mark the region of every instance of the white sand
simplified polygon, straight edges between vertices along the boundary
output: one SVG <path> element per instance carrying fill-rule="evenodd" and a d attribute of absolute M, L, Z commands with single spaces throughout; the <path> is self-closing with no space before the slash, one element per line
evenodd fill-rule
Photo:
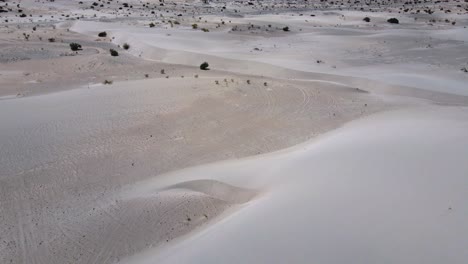
<path fill-rule="evenodd" d="M 468 213 L 465 203 L 468 198 L 468 180 L 466 176 L 468 169 L 468 108 L 451 108 L 433 107 L 428 108 L 389 112 L 354 122 L 309 143 L 298 146 L 286 151 L 266 155 L 260 158 L 214 164 L 167 175 L 166 179 L 174 182 L 198 179 L 213 179 L 241 186 L 255 187 L 262 190 L 263 194 L 237 212 L 186 238 L 178 244 L 160 251 L 152 250 L 128 259 L 126 263 L 189 263 L 193 261 L 202 263 L 247 263 L 314 263 L 374 263 L 378 262 L 399 263 L 464 263 L 468 257 L 464 249 L 468 242 L 466 217 Z M 145 187 L 158 188 L 160 179 L 155 179 L 150 183 L 144 183 Z M 137 188 L 135 192 L 146 192 Z"/>
<path fill-rule="evenodd" d="M 230 28 L 208 34 L 185 27 L 169 30 L 162 28 L 135 27 L 121 24 L 81 21 L 73 25 L 72 30 L 86 34 L 95 35 L 100 31 L 112 32 L 116 43 L 120 44 L 126 42 L 133 44 L 132 54 L 148 59 L 154 59 L 174 63 L 194 65 L 203 60 L 209 58 L 213 61 L 216 68 L 242 73 L 257 72 L 251 65 L 247 70 L 243 63 L 231 63 L 227 65 L 217 62 L 217 58 L 265 63 L 271 65 L 299 71 L 326 73 L 365 78 L 388 83 L 468 96 L 468 90 L 465 85 L 468 81 L 468 77 L 458 69 L 467 58 L 462 52 L 466 47 L 467 29 L 452 30 L 449 34 L 444 30 L 399 29 L 375 30 L 368 27 L 346 28 L 347 22 L 361 23 L 363 14 L 358 15 L 353 12 L 342 12 L 330 15 L 318 13 L 320 17 L 327 17 L 326 23 L 319 18 L 295 17 L 276 15 L 257 16 L 236 21 L 276 25 L 280 23 L 289 25 L 294 32 L 281 34 L 273 37 L 267 34 L 242 34 L 242 32 L 230 32 Z M 342 28 L 329 28 L 338 22 L 341 15 L 346 17 Z M 379 20 L 377 24 L 387 26 L 385 20 Z M 210 17 L 211 20 L 220 21 L 223 17 Z M 460 62 L 458 68 L 452 62 Z M 324 63 L 315 63 L 319 59 Z M 263 73 L 267 72 L 261 65 Z M 321 27 L 317 28 L 319 22 Z"/>
<path fill-rule="evenodd" d="M 119 2 L 102 2 L 90 8 L 94 0 L 41 2 L 25 0 L 1 2 L 0 25 L 0 263 L 51 264 L 76 263 L 447 263 L 466 263 L 468 239 L 467 183 L 468 159 L 468 75 L 464 70 L 468 53 L 465 5 L 454 1 L 413 5 L 397 3 L 383 6 L 310 1 L 264 1 L 253 4 L 222 0 L 205 4 L 199 1 L 128 1 L 132 7 L 125 7 Z M 79 42 L 84 48 L 77 52 L 70 51 L 69 42 Z M 211 71 L 203 71 L 198 68 L 203 61 L 209 62 Z M 398 17 L 400 25 L 386 23 L 388 17 Z M 116 49 L 120 55 L 112 58 L 108 49 Z M 429 8 L 434 14 L 414 13 Z M 369 23 L 361 21 L 365 15 L 372 19 Z M 125 42 L 131 45 L 128 50 L 121 48 Z M 106 30 L 106 38 L 96 35 Z"/>

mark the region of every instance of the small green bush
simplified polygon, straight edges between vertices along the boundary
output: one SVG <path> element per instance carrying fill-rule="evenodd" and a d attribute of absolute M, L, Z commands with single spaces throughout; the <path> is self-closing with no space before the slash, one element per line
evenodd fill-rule
<path fill-rule="evenodd" d="M 76 43 L 71 43 L 69 44 L 72 51 L 77 51 L 82 49 L 82 46 L 80 44 Z"/>
<path fill-rule="evenodd" d="M 399 20 L 395 18 L 391 18 L 387 20 L 388 23 L 395 24 L 399 24 Z"/>
<path fill-rule="evenodd" d="M 200 65 L 200 69 L 203 70 L 209 70 L 209 64 L 206 62 L 204 62 Z"/>
<path fill-rule="evenodd" d="M 111 56 L 119 56 L 119 54 L 116 50 L 112 49 L 110 49 L 110 52 Z"/>

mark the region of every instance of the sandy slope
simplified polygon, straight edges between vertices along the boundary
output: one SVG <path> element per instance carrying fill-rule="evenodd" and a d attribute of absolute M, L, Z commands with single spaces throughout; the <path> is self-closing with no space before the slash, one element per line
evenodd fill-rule
<path fill-rule="evenodd" d="M 16 263 L 60 263 L 72 259 L 79 263 L 111 263 L 147 248 L 169 242 L 217 216 L 230 207 L 246 201 L 236 188 L 218 186 L 207 188 L 211 183 L 179 185 L 166 190 L 128 198 L 121 191 L 139 181 L 173 170 L 214 161 L 260 154 L 291 146 L 336 127 L 347 121 L 381 110 L 417 102 L 413 100 L 400 103 L 385 100 L 378 96 L 349 87 L 327 83 L 316 83 L 313 87 L 304 82 L 290 83 L 272 79 L 266 87 L 254 77 L 248 86 L 242 76 L 233 75 L 226 83 L 220 78 L 198 77 L 150 79 L 115 83 L 109 87 L 103 85 L 51 94 L 2 101 L 0 105 L 1 135 L 0 198 L 2 202 L 1 229 L 6 242 L 2 248 L 2 259 Z M 214 85 L 214 80 L 219 80 L 219 85 Z"/>
<path fill-rule="evenodd" d="M 468 256 L 464 249 L 467 242 L 468 225 L 465 221 L 468 213 L 465 203 L 468 198 L 468 180 L 466 176 L 468 169 L 468 109 L 464 107 L 450 108 L 433 107 L 383 113 L 357 121 L 309 143 L 258 158 L 210 165 L 183 171 L 166 176 L 166 181 L 182 182 L 200 178 L 217 180 L 241 186 L 255 187 L 263 191 L 263 195 L 232 215 L 185 239 L 177 245 L 161 251 L 153 250 L 129 259 L 125 263 L 220 263 L 286 263 L 343 263 L 347 262 L 374 263 L 378 262 L 393 263 L 465 263 Z M 167 183 L 161 178 L 144 184 L 132 191 L 140 193 Z"/>

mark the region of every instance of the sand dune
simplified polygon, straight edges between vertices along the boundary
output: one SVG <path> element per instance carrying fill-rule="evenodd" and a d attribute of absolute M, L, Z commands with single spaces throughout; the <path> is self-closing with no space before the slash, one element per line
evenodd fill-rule
<path fill-rule="evenodd" d="M 311 87 L 300 82 L 294 84 L 272 79 L 266 87 L 256 78 L 251 78 L 251 85 L 246 85 L 244 76 L 232 75 L 227 83 L 215 76 L 211 77 L 168 79 L 164 78 L 114 83 L 111 87 L 102 85 L 62 92 L 3 101 L 0 105 L 0 115 L 3 125 L 0 131 L 1 140 L 0 195 L 3 202 L 2 228 L 9 239 L 23 243 L 21 247 L 5 246 L 2 256 L 15 262 L 46 261 L 59 264 L 71 258 L 83 263 L 110 263 L 148 248 L 168 243 L 253 198 L 260 190 L 227 182 L 176 182 L 148 190 L 138 187 L 136 191 L 130 191 L 136 183 L 165 172 L 214 161 L 260 154 L 297 144 L 355 118 L 400 105 L 346 86 L 320 82 Z M 220 85 L 215 85 L 213 80 L 219 80 Z M 26 257 L 18 254 L 27 251 Z"/>
<path fill-rule="evenodd" d="M 235 213 L 185 239 L 177 245 L 163 250 L 152 250 L 128 259 L 126 263 L 190 263 L 217 263 L 221 258 L 224 263 L 264 263 L 285 262 L 304 263 L 309 262 L 332 263 L 356 262 L 371 263 L 379 262 L 400 263 L 424 262 L 429 263 L 463 263 L 468 256 L 463 249 L 468 242 L 465 234 L 468 227 L 464 220 L 468 212 L 464 205 L 468 194 L 466 174 L 467 169 L 468 108 L 444 108 L 434 107 L 384 113 L 354 122 L 309 143 L 284 151 L 267 155 L 260 158 L 211 165 L 170 175 L 170 179 L 175 181 L 199 178 L 206 178 L 232 182 L 241 186 L 269 186 L 266 194 L 250 203 Z"/>
<path fill-rule="evenodd" d="M 460 30 L 449 35 L 443 30 L 426 30 L 407 28 L 403 29 L 371 30 L 367 27 L 346 28 L 347 22 L 361 23 L 363 14 L 342 11 L 327 15 L 319 13 L 318 20 L 325 17 L 327 22 L 317 28 L 316 18 L 307 18 L 276 15 L 257 16 L 231 20 L 236 24 L 251 22 L 259 23 L 263 27 L 277 23 L 287 24 L 291 27 L 292 33 L 275 35 L 262 33 L 252 34 L 234 31 L 230 28 L 208 34 L 185 27 L 168 30 L 163 28 L 155 29 L 135 25 L 80 21 L 74 24 L 71 29 L 80 33 L 95 35 L 100 31 L 110 31 L 117 44 L 128 42 L 134 45 L 133 54 L 147 59 L 182 64 L 195 65 L 200 61 L 209 59 L 215 62 L 216 68 L 243 73 L 252 72 L 252 63 L 246 72 L 245 62 L 258 62 L 299 71 L 327 73 L 356 77 L 363 77 L 373 80 L 442 92 L 468 95 L 467 89 L 461 88 L 468 80 L 466 75 L 454 69 L 453 61 L 461 58 L 466 45 L 464 37 L 468 32 Z M 341 17 L 346 18 L 343 28 L 328 28 L 337 23 Z M 235 63 L 224 63 L 219 58 L 242 61 Z M 382 19 L 376 24 L 389 26 L 386 20 Z M 218 21 L 224 18 L 211 16 L 209 20 Z M 258 64 L 263 74 L 268 73 L 264 66 Z M 437 64 L 437 69 L 427 66 Z"/>

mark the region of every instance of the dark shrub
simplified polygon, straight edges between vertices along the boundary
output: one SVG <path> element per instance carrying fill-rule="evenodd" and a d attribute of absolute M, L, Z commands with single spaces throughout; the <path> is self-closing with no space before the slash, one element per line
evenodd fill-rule
<path fill-rule="evenodd" d="M 209 64 L 206 62 L 205 62 L 201 64 L 200 67 L 201 70 L 209 70 Z"/>
<path fill-rule="evenodd" d="M 395 18 L 391 18 L 387 20 L 388 23 L 395 24 L 399 24 L 399 20 Z"/>
<path fill-rule="evenodd" d="M 82 46 L 80 44 L 76 43 L 71 43 L 69 44 L 72 51 L 77 51 L 82 49 Z"/>
<path fill-rule="evenodd" d="M 123 46 L 124 49 L 127 50 L 131 47 L 130 46 L 128 43 L 124 43 Z"/>
<path fill-rule="evenodd" d="M 119 56 L 119 54 L 116 50 L 112 49 L 110 49 L 110 52 L 111 56 Z"/>
<path fill-rule="evenodd" d="M 285 26 L 287 27 L 283 27 L 283 31 L 288 32 L 289 31 L 289 27 Z"/>
<path fill-rule="evenodd" d="M 107 35 L 107 33 L 105 32 L 100 32 L 98 35 L 98 37 L 106 37 Z"/>
<path fill-rule="evenodd" d="M 363 20 L 363 21 L 368 22 L 370 22 L 370 18 L 369 17 L 365 17 Z"/>

